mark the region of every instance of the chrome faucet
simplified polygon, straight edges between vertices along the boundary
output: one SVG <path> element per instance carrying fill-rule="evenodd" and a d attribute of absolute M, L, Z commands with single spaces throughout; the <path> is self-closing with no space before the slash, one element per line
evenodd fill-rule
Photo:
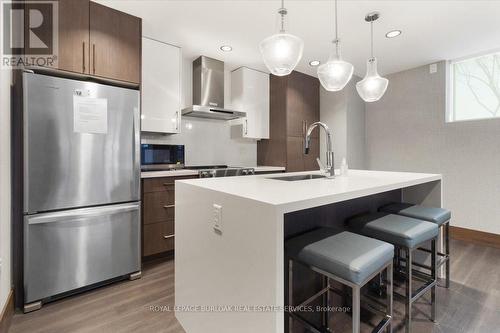
<path fill-rule="evenodd" d="M 319 122 L 315 122 L 309 126 L 306 136 L 304 150 L 305 154 L 309 154 L 310 138 L 311 134 L 314 129 L 318 126 L 322 127 L 326 133 L 326 150 L 327 148 L 326 155 L 326 167 L 319 158 L 317 158 L 318 165 L 322 171 L 328 174 L 328 178 L 334 178 L 335 174 L 334 169 L 334 155 L 333 151 L 331 133 L 328 127 L 325 123 Z"/>

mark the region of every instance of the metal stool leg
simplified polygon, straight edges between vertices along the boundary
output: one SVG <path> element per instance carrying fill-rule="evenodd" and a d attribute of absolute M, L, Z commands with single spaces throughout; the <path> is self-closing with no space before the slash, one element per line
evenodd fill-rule
<path fill-rule="evenodd" d="M 352 289 L 352 328 L 353 326 L 352 332 L 355 333 L 359 333 L 360 331 L 360 287 L 358 286 L 353 286 Z"/>
<path fill-rule="evenodd" d="M 323 288 L 328 288 L 328 292 L 327 292 L 323 295 L 322 302 L 323 307 L 327 310 L 330 305 L 330 295 L 329 288 L 330 290 L 330 285 L 328 277 L 324 276 L 323 277 Z M 328 310 L 323 312 L 322 317 L 322 322 L 323 326 L 328 333 L 329 331 L 329 312 Z"/>
<path fill-rule="evenodd" d="M 293 304 L 293 262 L 292 260 L 288 260 L 288 306 L 291 307 Z M 293 332 L 293 319 L 291 315 L 289 315 L 288 324 L 288 332 L 291 333 Z M 292 311 L 291 310 L 289 307 L 289 311 Z"/>
<path fill-rule="evenodd" d="M 401 262 L 400 257 L 401 259 L 401 253 L 400 248 L 396 246 L 395 249 L 395 255 L 396 271 L 400 271 L 401 269 Z"/>
<path fill-rule="evenodd" d="M 387 333 L 392 333 L 393 310 L 393 265 L 392 263 L 387 267 L 386 272 L 386 292 L 387 312 L 388 314 L 391 318 L 386 330 Z"/>
<path fill-rule="evenodd" d="M 405 283 L 406 287 L 405 312 L 406 333 L 411 333 L 412 309 L 412 268 L 413 254 L 411 249 L 407 248 L 405 249 L 406 255 L 406 261 L 405 265 L 406 273 L 406 279 Z"/>
<path fill-rule="evenodd" d="M 450 222 L 448 221 L 445 225 L 445 252 L 447 256 L 447 260 L 445 265 L 446 273 L 445 271 L 446 277 L 446 288 L 450 288 L 450 255 L 449 236 L 449 226 Z"/>
<path fill-rule="evenodd" d="M 436 293 L 437 275 L 437 248 L 436 244 L 437 240 L 433 239 L 431 242 L 431 252 L 432 250 L 431 258 L 431 262 L 432 272 L 431 274 L 432 280 L 436 281 L 434 285 L 431 289 L 431 318 L 433 322 L 436 322 L 437 309 L 436 302 Z"/>

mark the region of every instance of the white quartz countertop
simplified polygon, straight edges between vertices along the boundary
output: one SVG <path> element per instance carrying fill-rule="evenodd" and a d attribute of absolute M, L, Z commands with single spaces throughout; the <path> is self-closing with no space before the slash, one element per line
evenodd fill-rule
<path fill-rule="evenodd" d="M 141 178 L 169 177 L 189 176 L 193 176 L 198 175 L 199 170 L 189 169 L 181 169 L 179 170 L 157 171 L 153 171 L 141 172 Z M 285 171 L 285 167 L 271 166 L 255 166 L 253 167 L 256 173 L 263 172 L 276 172 Z M 247 166 L 244 167 L 247 168 Z M 230 166 L 233 167 L 235 166 Z"/>
<path fill-rule="evenodd" d="M 287 173 L 238 177 L 206 178 L 202 179 L 181 180 L 181 182 L 216 191 L 273 205 L 286 207 L 285 211 L 289 211 L 311 207 L 348 200 L 360 197 L 440 180 L 443 177 L 439 174 L 432 174 L 401 172 L 394 172 L 359 170 L 349 170 L 347 176 L 337 176 L 332 179 L 323 178 L 297 181 L 287 181 L 272 179 L 289 175 L 312 174 L 320 174 L 319 171 L 311 172 Z"/>

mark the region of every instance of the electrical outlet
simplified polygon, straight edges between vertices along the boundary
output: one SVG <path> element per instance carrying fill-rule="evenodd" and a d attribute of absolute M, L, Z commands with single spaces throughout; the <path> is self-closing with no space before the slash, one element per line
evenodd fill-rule
<path fill-rule="evenodd" d="M 213 204 L 213 226 L 214 230 L 220 233 L 222 233 L 222 206 L 217 204 Z"/>
<path fill-rule="evenodd" d="M 432 74 L 437 73 L 437 64 L 435 63 L 430 65 L 429 66 L 429 73 Z"/>

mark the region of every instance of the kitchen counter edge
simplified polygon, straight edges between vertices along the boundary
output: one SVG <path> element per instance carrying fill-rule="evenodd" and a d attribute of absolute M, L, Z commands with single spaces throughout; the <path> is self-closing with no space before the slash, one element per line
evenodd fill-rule
<path fill-rule="evenodd" d="M 149 171 L 141 172 L 141 179 L 147 178 L 168 177 L 197 176 L 199 170 L 185 169 L 180 170 L 160 171 Z M 281 172 L 285 171 L 285 167 L 271 166 L 258 166 L 254 167 L 256 173 L 269 172 Z"/>

